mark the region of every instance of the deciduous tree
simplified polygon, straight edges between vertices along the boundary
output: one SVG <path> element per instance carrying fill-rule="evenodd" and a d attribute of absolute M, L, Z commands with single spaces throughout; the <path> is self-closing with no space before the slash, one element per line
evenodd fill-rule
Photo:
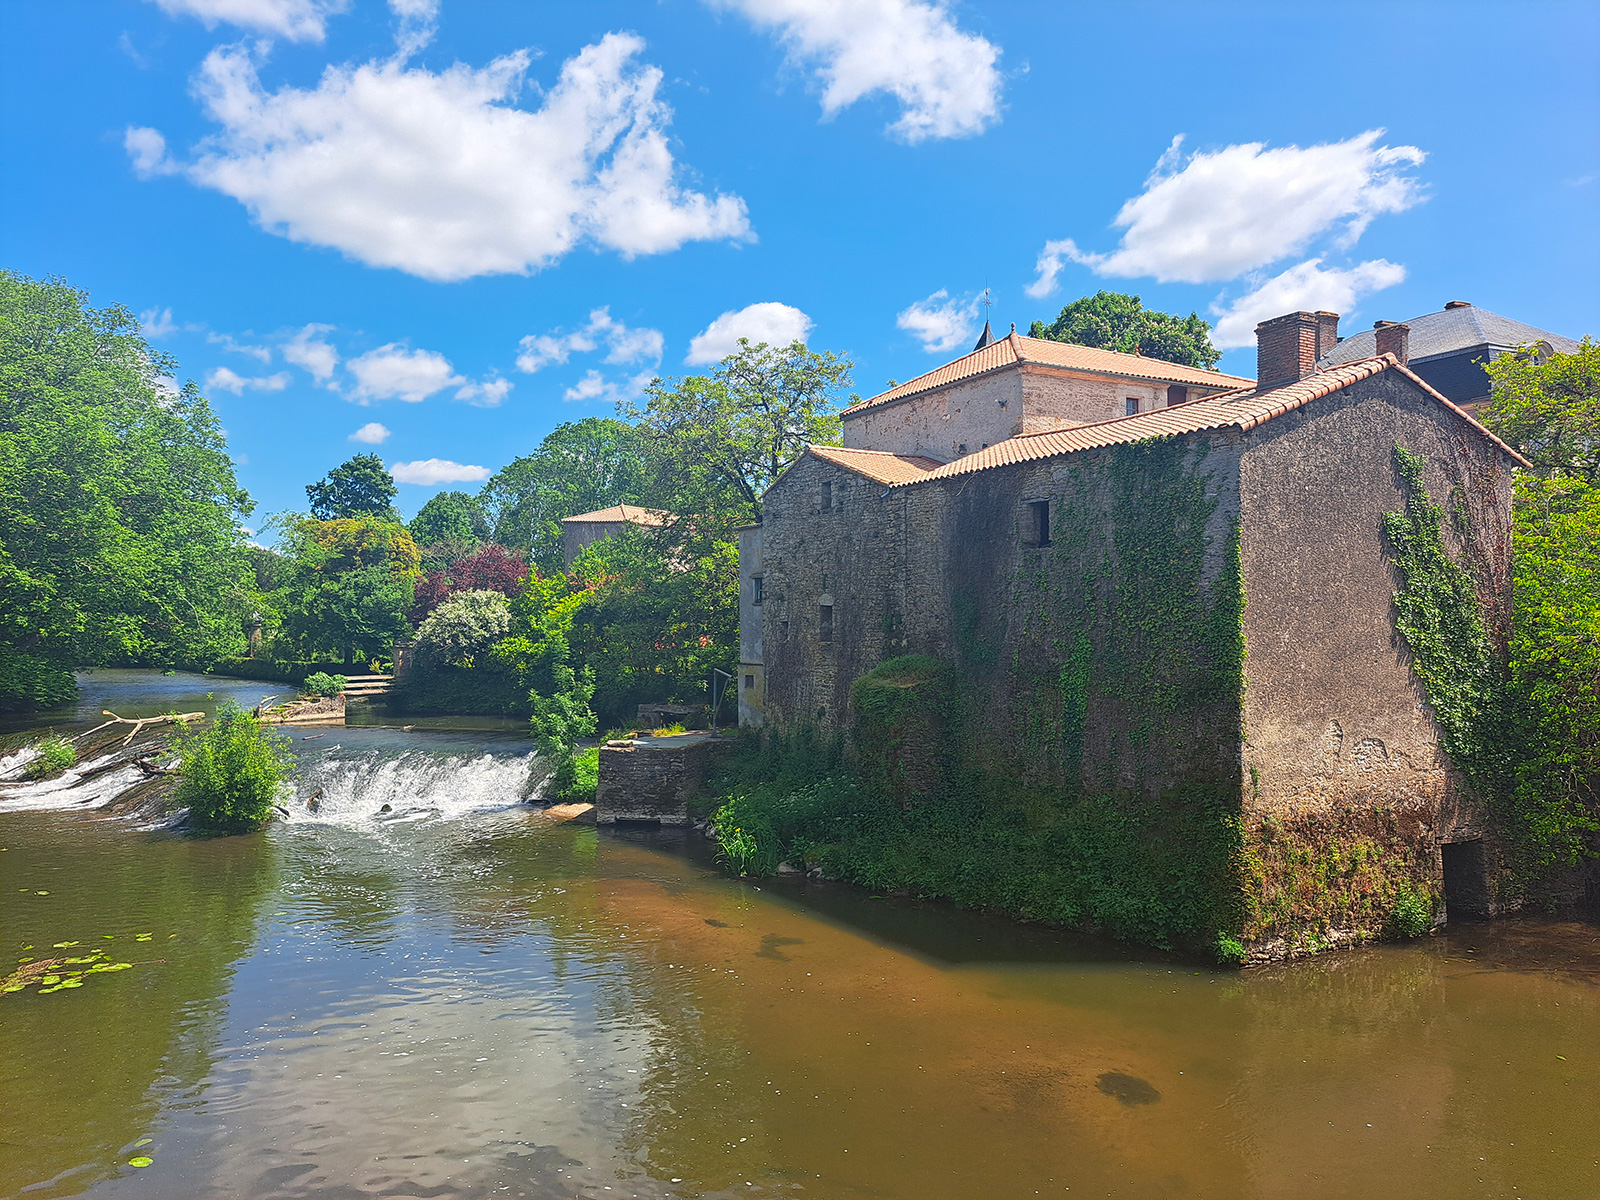
<path fill-rule="evenodd" d="M 1048 325 L 1035 320 L 1029 336 L 1150 357 L 1203 369 L 1213 369 L 1221 356 L 1210 340 L 1210 326 L 1193 311 L 1187 318 L 1144 308 L 1140 297 L 1102 290 L 1092 297 L 1085 297 L 1066 305 L 1056 319 Z"/>

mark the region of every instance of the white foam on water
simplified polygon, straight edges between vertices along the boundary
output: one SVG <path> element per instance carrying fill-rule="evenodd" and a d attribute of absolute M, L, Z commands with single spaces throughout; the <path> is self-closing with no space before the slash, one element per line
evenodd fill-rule
<path fill-rule="evenodd" d="M 107 772 L 83 783 L 83 777 L 95 768 L 115 759 L 114 753 L 89 760 L 68 769 L 56 778 L 34 782 L 9 783 L 0 788 L 0 812 L 69 809 L 102 807 L 145 777 L 131 765 Z"/>
<path fill-rule="evenodd" d="M 289 808 L 291 822 L 318 822 L 343 825 L 389 824 L 431 820 L 449 820 L 471 813 L 508 807 L 526 801 L 536 755 L 447 755 L 418 750 L 342 754 L 332 748 L 317 759 L 304 763 Z M 306 805 L 320 789 L 315 813 Z"/>

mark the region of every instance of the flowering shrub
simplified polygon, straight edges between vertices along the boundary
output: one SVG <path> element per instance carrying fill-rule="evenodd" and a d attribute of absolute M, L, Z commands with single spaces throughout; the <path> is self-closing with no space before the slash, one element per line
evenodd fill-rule
<path fill-rule="evenodd" d="M 441 661 L 459 665 L 469 664 L 473 655 L 502 638 L 509 632 L 511 617 L 509 602 L 503 593 L 489 590 L 474 590 L 454 593 L 424 620 L 417 634 L 418 643 Z"/>

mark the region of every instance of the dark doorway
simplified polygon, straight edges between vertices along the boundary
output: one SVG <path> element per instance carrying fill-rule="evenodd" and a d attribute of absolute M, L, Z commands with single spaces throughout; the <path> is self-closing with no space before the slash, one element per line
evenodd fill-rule
<path fill-rule="evenodd" d="M 1441 848 L 1447 921 L 1486 918 L 1492 915 L 1492 910 L 1487 861 L 1482 840 L 1444 844 Z"/>

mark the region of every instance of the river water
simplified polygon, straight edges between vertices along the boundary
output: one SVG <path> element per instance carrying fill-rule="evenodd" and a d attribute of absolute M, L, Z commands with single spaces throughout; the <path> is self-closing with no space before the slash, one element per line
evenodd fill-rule
<path fill-rule="evenodd" d="M 527 1197 L 810 1196 L 836 1198 L 1144 1197 L 1596 1197 L 1600 1191 L 1600 947 L 1595 927 L 1522 919 L 1241 974 L 973 914 L 816 884 L 742 883 L 717 874 L 698 839 L 604 834 L 526 805 L 531 749 L 508 735 L 336 728 L 296 744 L 303 797 L 321 787 L 322 807 L 258 835 L 203 840 L 111 819 L 12 787 L 0 804 L 0 934 L 10 960 L 100 951 L 131 968 L 87 976 L 79 989 L 0 994 L 0 1196 L 261 1197 Z M 116 687 L 160 710 L 198 706 L 217 681 L 106 673 L 87 680 L 86 716 Z M 252 701 L 272 688 L 228 683 L 227 692 Z"/>

